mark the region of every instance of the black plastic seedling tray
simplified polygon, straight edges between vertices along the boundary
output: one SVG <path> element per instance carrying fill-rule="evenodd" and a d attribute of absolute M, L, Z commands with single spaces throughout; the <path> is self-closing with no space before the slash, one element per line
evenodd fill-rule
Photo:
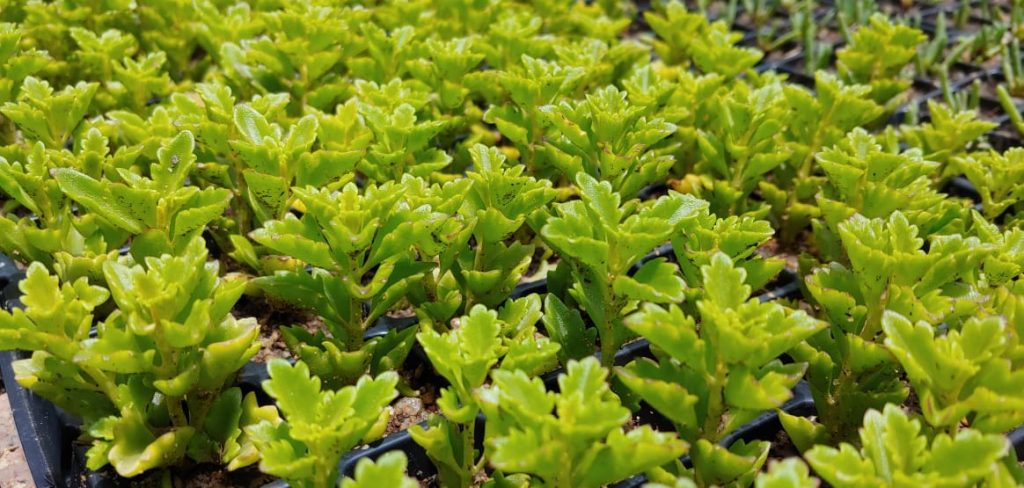
<path fill-rule="evenodd" d="M 357 462 L 364 458 L 375 459 L 390 451 L 397 449 L 403 451 L 410 460 L 410 473 L 422 479 L 435 475 L 436 471 L 421 447 L 413 441 L 408 432 L 403 431 L 369 445 L 362 449 L 354 450 L 344 457 L 341 463 L 342 473 L 351 474 Z M 774 440 L 782 428 L 778 414 L 774 412 L 767 412 L 754 420 L 742 426 L 725 437 L 719 444 L 727 447 L 739 441 Z M 793 390 L 794 396 L 780 409 L 791 415 L 810 416 L 816 413 L 810 390 L 806 383 L 802 382 Z M 673 429 L 672 423 L 643 403 L 636 415 L 640 421 L 662 431 L 668 431 Z M 616 357 L 616 364 L 625 364 L 635 358 L 646 356 L 648 352 L 642 347 L 636 347 L 629 351 L 623 350 Z M 648 481 L 644 475 L 638 475 L 611 485 L 615 488 L 638 488 Z M 482 417 L 478 417 L 477 434 L 482 433 Z M 476 449 L 482 449 L 482 435 L 478 435 Z M 688 455 L 681 459 L 685 465 L 689 465 Z M 277 487 L 287 486 L 282 483 L 271 485 Z"/>
<path fill-rule="evenodd" d="M 62 487 L 115 488 L 129 485 L 129 480 L 119 477 L 110 468 L 94 472 L 85 468 L 84 449 L 75 443 L 80 423 L 50 403 L 22 387 L 14 380 L 13 361 L 29 357 L 29 353 L 18 351 L 0 351 L 0 367 L 30 472 L 38 488 Z M 395 448 L 401 448 L 408 455 L 410 473 L 421 478 L 430 477 L 434 472 L 434 467 L 421 448 L 412 441 L 407 432 L 401 431 L 368 446 L 355 449 L 341 460 L 342 471 L 350 474 L 356 462 L 363 457 L 375 457 Z M 9 309 L 21 307 L 18 283 L 24 276 L 9 258 L 0 254 L 0 304 Z M 236 383 L 245 391 L 254 391 L 261 396 L 261 402 L 270 403 L 270 398 L 262 394 L 261 384 L 267 377 L 265 364 L 250 362 L 239 373 Z M 760 298 L 766 300 L 797 297 L 800 292 L 796 274 L 785 269 Z M 392 329 L 403 329 L 417 324 L 415 318 L 385 318 L 366 331 L 367 337 L 377 337 Z M 642 339 L 626 344 L 616 355 L 616 364 L 624 364 L 635 358 L 650 355 L 649 344 Z M 523 283 L 514 290 L 512 298 L 548 291 L 546 280 Z M 674 258 L 672 245 L 665 244 L 652 251 L 633 267 L 634 271 L 645 262 L 658 257 Z M 649 410 L 638 414 L 643 421 L 664 428 L 671 428 L 667 420 Z M 557 375 L 562 371 L 556 370 L 541 377 L 549 389 L 557 389 Z M 271 485 L 278 487 L 286 486 L 282 481 Z M 410 361 L 418 354 L 415 350 Z"/>
<path fill-rule="evenodd" d="M 16 383 L 11 365 L 14 360 L 29 357 L 25 352 L 0 352 L 0 367 L 27 462 L 36 485 L 40 488 L 59 487 L 118 488 L 130 485 L 130 481 L 118 476 L 109 469 L 94 472 L 85 468 L 85 447 L 75 444 L 79 422 Z M 413 441 L 407 431 L 400 431 L 371 444 L 354 449 L 343 457 L 339 467 L 342 473 L 351 475 L 357 462 L 364 458 L 375 459 L 386 452 L 397 449 L 403 451 L 409 459 L 408 472 L 419 479 L 426 479 L 437 473 L 423 449 Z M 777 413 L 768 412 L 727 436 L 720 444 L 728 446 L 739 440 L 774 440 L 782 428 Z M 21 306 L 17 284 L 24 276 L 6 256 L 0 255 L 0 302 L 8 309 Z M 763 301 L 800 297 L 800 288 L 797 274 L 785 269 L 759 299 Z M 802 416 L 815 415 L 813 400 L 806 385 L 802 381 L 794 391 L 794 397 L 781 408 L 788 413 Z M 240 371 L 237 382 L 243 390 L 261 392 L 260 383 L 267 378 L 265 366 L 259 363 L 250 363 Z M 651 357 L 648 341 L 640 339 L 625 345 L 616 355 L 615 363 L 621 365 L 641 357 Z M 671 422 L 644 404 L 636 414 L 641 421 L 663 431 L 672 430 Z M 414 318 L 384 320 L 366 332 L 372 337 L 386 333 L 388 329 L 411 327 L 417 322 Z M 546 283 L 542 280 L 519 286 L 513 295 L 517 297 L 546 291 Z M 947 187 L 967 197 L 974 189 L 964 178 L 951 179 Z M 1019 456 L 1024 456 L 1024 427 L 1008 434 Z M 615 488 L 637 488 L 647 481 L 642 475 L 615 484 Z M 549 390 L 557 390 L 557 379 L 560 369 L 540 376 Z M 672 256 L 672 247 L 666 244 L 645 257 L 644 261 L 660 256 Z M 484 428 L 477 429 L 477 447 L 482 448 Z M 286 488 L 284 481 L 274 481 L 265 488 Z M 263 396 L 260 401 L 269 402 L 270 398 Z M 483 422 L 482 415 L 476 421 Z"/>

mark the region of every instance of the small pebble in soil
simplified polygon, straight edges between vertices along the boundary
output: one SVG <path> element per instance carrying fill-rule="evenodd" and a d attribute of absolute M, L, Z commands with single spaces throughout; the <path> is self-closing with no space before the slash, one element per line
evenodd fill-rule
<path fill-rule="evenodd" d="M 407 429 L 413 425 L 423 421 L 430 415 L 424 407 L 424 403 L 422 399 L 417 397 L 403 397 L 394 403 L 391 420 L 387 429 L 388 433 L 392 433 Z"/>

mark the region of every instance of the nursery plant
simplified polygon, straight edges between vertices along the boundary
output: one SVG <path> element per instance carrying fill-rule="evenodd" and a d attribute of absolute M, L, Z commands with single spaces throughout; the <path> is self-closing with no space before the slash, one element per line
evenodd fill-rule
<path fill-rule="evenodd" d="M 667 64 L 687 66 L 692 64 L 705 73 L 718 73 L 729 79 L 752 68 L 762 58 L 762 53 L 755 49 L 737 45 L 741 36 L 729 30 L 724 20 L 712 22 L 696 12 L 688 12 L 684 4 L 673 0 L 665 6 L 663 13 L 647 12 L 645 18 L 659 38 L 654 44 L 653 49 Z"/>
<path fill-rule="evenodd" d="M 930 120 L 919 125 L 906 125 L 900 127 L 900 138 L 910 146 L 920 148 L 926 161 L 940 162 L 948 173 L 949 162 L 955 158 L 965 156 L 970 145 L 998 125 L 990 121 L 980 120 L 977 112 L 973 110 L 957 111 L 950 107 L 929 99 L 927 109 Z"/>
<path fill-rule="evenodd" d="M 996 87 L 997 92 L 997 96 L 1001 106 L 1006 113 L 1009 121 L 1018 134 L 1024 134 L 1024 117 L 1021 116 L 1020 110 L 1015 104 L 1005 85 L 1002 84 Z"/>
<path fill-rule="evenodd" d="M 814 272 L 806 281 L 808 291 L 821 308 L 830 327 L 789 352 L 793 357 L 809 363 L 807 378 L 815 397 L 821 425 L 814 425 L 806 419 L 782 415 L 784 424 L 798 446 L 809 436 L 808 442 L 824 439 L 850 439 L 866 410 L 902 401 L 908 394 L 907 386 L 899 379 L 900 371 L 893 356 L 882 344 L 883 318 L 888 311 L 936 324 L 956 324 L 978 308 L 968 291 L 978 276 L 978 267 L 989 250 L 977 237 L 963 237 L 957 234 L 932 238 L 927 252 L 921 249 L 924 241 L 902 213 L 897 211 L 886 220 L 866 218 L 857 214 L 839 225 L 839 231 L 850 267 L 835 262 Z"/>
<path fill-rule="evenodd" d="M 46 81 L 29 75 L 20 86 L 17 97 L 0 106 L 0 113 L 15 124 L 21 133 L 51 149 L 63 148 L 79 126 L 83 117 L 87 112 L 99 84 L 82 82 L 57 90 Z"/>
<path fill-rule="evenodd" d="M 0 103 L 4 104 L 15 101 L 25 79 L 44 68 L 49 59 L 47 52 L 34 49 L 23 49 L 20 45 L 23 33 L 19 25 L 3 21 L 0 25 L 0 72 L 3 76 L 3 81 L 0 81 Z M 14 140 L 14 127 L 10 119 L 5 116 L 0 121 L 0 143 L 9 144 Z"/>
<path fill-rule="evenodd" d="M 185 186 L 185 180 L 196 163 L 193 135 L 187 130 L 169 141 L 156 152 L 158 161 L 150 166 L 147 178 L 121 168 L 116 174 L 122 181 L 97 180 L 73 168 L 54 168 L 50 173 L 67 197 L 99 217 L 133 236 L 130 246 L 132 255 L 140 262 L 146 257 L 181 253 L 187 245 L 204 231 L 208 223 L 217 218 L 227 207 L 231 192 L 222 188 L 210 188 L 200 189 L 194 186 Z"/>
<path fill-rule="evenodd" d="M 1024 375 L 1011 359 L 1020 351 L 1019 339 L 1008 333 L 1007 325 L 1001 316 L 971 317 L 957 330 L 952 330 L 936 338 L 934 328 L 926 322 L 913 323 L 898 313 L 886 312 L 883 321 L 887 347 L 902 365 L 920 398 L 923 416 L 932 427 L 954 434 L 961 428 L 964 418 L 969 416 L 971 428 L 988 433 L 1000 433 L 1024 422 L 1024 414 L 1019 407 L 1022 402 L 1013 386 L 1024 379 Z M 949 381 L 936 381 L 936 378 L 949 378 Z"/>
<path fill-rule="evenodd" d="M 854 33 L 848 45 L 836 51 L 837 69 L 845 82 L 864 84 L 871 87 L 870 98 L 884 107 L 910 87 L 911 80 L 902 71 L 912 62 L 917 52 L 918 46 L 926 40 L 926 36 L 918 29 L 893 22 L 883 14 L 875 13 L 870 17 L 868 24 Z"/>
<path fill-rule="evenodd" d="M 1024 67 L 1024 63 L 1020 57 L 1021 52 L 1019 39 L 1014 39 L 1007 43 L 1002 45 L 1002 73 L 1006 80 L 1007 91 L 1012 95 L 1019 97 L 1024 93 Z"/>
<path fill-rule="evenodd" d="M 977 187 L 981 198 L 981 206 L 982 214 L 988 219 L 995 219 L 1003 214 L 1020 200 L 1024 186 L 1022 186 L 1022 175 L 1018 174 L 1019 166 L 1016 162 L 1024 160 L 1024 151 L 1019 148 L 1013 148 L 1002 153 L 991 151 L 966 154 L 952 161 L 963 175 Z"/>
<path fill-rule="evenodd" d="M 392 182 L 360 189 L 350 183 L 337 192 L 310 187 L 293 189 L 306 210 L 301 218 L 289 213 L 283 220 L 270 221 L 253 233 L 253 239 L 274 252 L 297 261 L 293 269 L 254 279 L 254 284 L 269 294 L 315 311 L 323 319 L 326 330 L 312 333 L 299 326 L 283 329 L 288 346 L 329 386 L 351 384 L 366 371 L 383 372 L 402 362 L 414 342 L 414 327 L 365 342 L 363 332 L 402 299 L 411 282 L 422 279 L 434 264 L 417 259 L 412 247 L 429 235 L 431 225 L 438 225 L 437 214 L 427 206 L 412 208 L 402 195 L 414 180 L 401 183 Z"/>
<path fill-rule="evenodd" d="M 414 478 L 409 477 L 406 473 L 406 469 L 408 462 L 406 457 L 401 451 L 392 451 L 375 460 L 366 459 L 360 460 L 355 469 L 355 474 L 353 478 L 345 477 L 340 484 L 341 488 L 372 488 L 382 486 L 389 486 L 399 488 L 414 488 L 419 485 Z"/>
<path fill-rule="evenodd" d="M 833 146 L 845 137 L 848 132 L 858 127 L 868 125 L 881 116 L 884 110 L 867 96 L 870 92 L 870 87 L 858 84 L 845 84 L 835 76 L 821 70 L 815 74 L 814 85 L 817 96 L 802 86 L 786 85 L 783 92 L 788 103 L 785 109 L 794 112 L 786 128 L 786 151 L 790 152 L 790 160 L 773 172 L 778 178 L 757 180 L 757 187 L 762 197 L 771 207 L 773 218 L 778 222 L 780 239 L 785 243 L 793 242 L 820 213 L 814 200 L 823 183 L 816 161 L 817 154 L 824 148 Z"/>
<path fill-rule="evenodd" d="M 64 193 L 53 173 L 58 170 L 70 171 L 101 179 L 103 172 L 120 167 L 129 167 L 138 155 L 138 151 L 127 149 L 110 154 L 108 140 L 97 130 L 89 130 L 82 139 L 81 148 L 76 152 L 48 149 L 39 141 L 27 151 L 9 155 L 14 161 L 0 156 L 0 186 L 9 198 L 6 203 L 7 210 L 0 219 L 0 226 L 3 230 L 0 240 L 0 249 L 16 259 L 43 264 L 67 281 L 86 276 L 97 282 L 103 281 L 102 264 L 106 261 L 115 258 L 129 237 L 128 233 L 100 215 L 86 212 L 75 212 L 73 200 Z"/>
<path fill-rule="evenodd" d="M 554 130 L 549 142 L 551 163 L 561 170 L 569 179 L 575 179 L 577 174 L 585 173 L 597 179 L 611 183 L 613 190 L 629 198 L 648 185 L 663 180 L 674 162 L 671 152 L 674 147 L 659 143 L 676 131 L 676 126 L 658 118 L 648 119 L 644 114 L 644 109 L 629 102 L 626 93 L 612 85 L 589 93 L 585 101 L 542 106 L 538 110 Z"/>
<path fill-rule="evenodd" d="M 704 286 L 703 266 L 711 264 L 713 258 L 719 254 L 723 254 L 730 259 L 733 265 L 744 270 L 746 284 L 754 291 L 760 290 L 781 272 L 786 264 L 782 258 L 762 256 L 757 249 L 773 238 L 774 231 L 769 222 L 748 216 L 732 216 L 721 218 L 704 211 L 695 218 L 684 222 L 681 232 L 672 237 L 673 249 L 685 281 L 688 285 L 687 294 L 700 293 Z"/>
<path fill-rule="evenodd" d="M 537 59 L 524 52 L 519 63 L 480 80 L 481 83 L 497 83 L 503 92 L 491 94 L 496 102 L 505 97 L 509 102 L 492 104 L 483 115 L 483 120 L 495 126 L 503 136 L 513 143 L 519 154 L 519 160 L 525 164 L 530 171 L 539 174 L 549 174 L 551 169 L 543 154 L 543 117 L 538 108 L 548 105 L 576 89 L 584 74 L 583 68 L 562 65 L 556 62 Z"/>
<path fill-rule="evenodd" d="M 333 183 L 352 169 L 360 152 L 310 151 L 317 138 L 318 123 L 316 117 L 308 115 L 298 120 L 285 132 L 280 126 L 272 125 L 264 115 L 251 106 L 241 104 L 234 107 L 233 116 L 237 137 L 228 141 L 232 149 L 237 152 L 241 168 L 235 177 L 241 196 L 247 202 L 252 214 L 253 224 L 282 217 L 292 202 L 291 187 L 321 186 Z M 242 221 L 239 229 L 244 233 L 249 229 L 248 222 Z"/>
<path fill-rule="evenodd" d="M 475 447 L 475 428 L 480 406 L 475 394 L 484 384 L 492 370 L 523 371 L 532 376 L 551 370 L 557 365 L 558 344 L 547 339 L 536 337 L 535 323 L 540 319 L 541 302 L 536 294 L 510 302 L 498 312 L 486 309 L 483 305 L 475 305 L 466 316 L 460 318 L 457 328 L 442 335 L 428 329 L 418 333 L 417 339 L 435 368 L 451 385 L 442 390 L 438 400 L 441 416 L 435 417 L 427 429 L 415 425 L 410 430 L 412 437 L 422 446 L 438 468 L 440 481 L 446 486 L 471 486 L 482 465 Z"/>
<path fill-rule="evenodd" d="M 755 216 L 763 216 L 768 210 L 767 206 L 758 206 L 750 197 L 758 182 L 789 158 L 791 151 L 780 136 L 783 114 L 788 110 L 781 84 L 774 83 L 753 89 L 744 84 L 738 84 L 719 99 L 713 99 L 710 103 L 717 109 L 704 130 L 698 133 L 697 140 L 701 158 L 695 165 L 695 170 L 704 175 L 712 176 L 698 186 L 695 194 L 708 201 L 712 212 L 717 215 L 739 215 L 749 213 Z"/>
<path fill-rule="evenodd" d="M 630 419 L 630 410 L 621 404 L 606 382 L 608 373 L 594 357 L 579 361 L 570 361 L 566 373 L 558 378 L 559 390 L 557 394 L 545 391 L 544 384 L 537 378 L 532 379 L 523 371 L 496 370 L 492 374 L 492 384 L 477 391 L 478 401 L 487 419 L 486 450 L 491 464 L 511 478 L 517 474 L 529 475 L 522 481 L 528 483 L 532 480 L 541 486 L 566 486 L 597 487 L 619 481 L 677 458 L 686 451 L 687 444 L 673 434 L 657 432 L 646 425 L 624 433 L 622 425 Z"/>
<path fill-rule="evenodd" d="M 637 302 L 668 303 L 681 301 L 685 285 L 676 266 L 659 259 L 649 260 L 631 277 L 627 272 L 641 257 L 666 240 L 688 219 L 692 219 L 706 206 L 706 202 L 674 192 L 653 202 L 643 203 L 636 200 L 622 202 L 620 195 L 614 192 L 611 184 L 582 173 L 575 178 L 581 194 L 581 199 L 555 205 L 554 214 L 548 218 L 541 231 L 542 238 L 561 255 L 570 269 L 572 282 L 567 293 L 588 316 L 598 331 L 603 366 L 610 366 L 619 348 L 631 335 L 622 322 L 628 312 L 635 308 Z M 561 337 L 567 341 L 578 342 L 578 337 Z"/>
<path fill-rule="evenodd" d="M 343 454 L 360 443 L 372 440 L 382 434 L 389 417 L 389 411 L 385 407 L 397 396 L 396 385 L 399 377 L 393 372 L 385 372 L 375 378 L 364 376 L 357 383 L 335 390 L 324 390 L 320 379 L 311 375 L 308 367 L 300 361 L 293 365 L 279 358 L 268 363 L 269 379 L 264 382 L 263 389 L 276 400 L 282 419 L 274 415 L 247 426 L 245 430 L 260 453 L 260 464 L 263 471 L 287 480 L 292 487 L 327 487 L 336 485 L 340 475 L 337 468 L 338 462 Z"/>
<path fill-rule="evenodd" d="M 531 217 L 544 210 L 557 194 L 549 182 L 524 174 L 525 166 L 512 163 L 499 150 L 477 144 L 470 151 L 474 168 L 465 175 L 472 181 L 459 212 L 475 222 L 471 227 L 475 245 L 471 251 L 459 252 L 452 266 L 457 287 L 461 289 L 461 308 L 469 309 L 477 303 L 493 308 L 506 299 L 523 278 L 532 263 L 537 246 L 534 234 L 524 238 L 517 237 L 525 231 L 532 231 L 527 223 Z"/>
<path fill-rule="evenodd" d="M 897 210 L 927 235 L 942 233 L 948 228 L 963 224 L 963 216 L 966 212 L 963 206 L 947 200 L 930 185 L 940 166 L 938 162 L 925 160 L 920 150 L 915 149 L 899 152 L 884 149 L 877 139 L 862 129 L 853 130 L 835 146 L 823 150 L 815 156 L 829 183 L 816 197 L 822 219 L 814 222 L 816 243 L 823 256 L 831 260 L 840 260 L 840 245 L 836 237 L 838 225 L 856 214 L 869 218 L 887 218 Z"/>
<path fill-rule="evenodd" d="M 751 482 L 767 458 L 769 442 L 739 442 L 729 446 L 717 445 L 726 435 L 768 410 L 780 407 L 792 395 L 790 391 L 800 379 L 807 365 L 803 363 L 783 364 L 777 357 L 825 327 L 823 323 L 800 311 L 792 311 L 777 303 L 764 303 L 750 298 L 751 287 L 746 284 L 746 270 L 735 266 L 726 254 L 717 253 L 701 269 L 704 292 L 697 304 L 699 321 L 673 305 L 666 309 L 651 303 L 626 319 L 625 325 L 652 343 L 656 360 L 640 359 L 616 370 L 617 376 L 644 400 L 673 422 L 683 438 L 691 444 L 694 480 L 698 486 L 745 485 Z"/>
<path fill-rule="evenodd" d="M 895 405 L 887 405 L 883 411 L 869 410 L 864 418 L 864 424 L 860 431 L 860 449 L 844 442 L 837 448 L 817 445 L 806 454 L 808 462 L 822 479 L 839 486 L 910 484 L 926 484 L 936 486 L 958 486 L 973 485 L 983 481 L 990 486 L 1011 486 L 1016 483 L 1012 471 L 1015 467 L 1004 465 L 1001 460 L 1009 451 L 1006 438 L 967 429 L 954 434 L 940 433 L 931 438 L 924 433 L 918 420 L 910 418 Z"/>
<path fill-rule="evenodd" d="M 203 240 L 197 237 L 178 254 L 147 258 L 142 265 L 113 260 L 103 264 L 106 288 L 90 284 L 86 277 L 63 283 L 40 264 L 33 264 L 20 284 L 24 309 L 0 312 L 0 343 L 6 349 L 33 351 L 31 358 L 14 363 L 18 382 L 81 419 L 90 447 L 87 457 L 90 470 L 110 464 L 123 476 L 133 476 L 153 468 L 174 465 L 187 456 L 196 461 L 217 461 L 237 468 L 259 460 L 250 439 L 240 427 L 270 415 L 250 393 L 243 398 L 241 390 L 231 385 L 232 377 L 258 349 L 256 339 L 259 329 L 254 319 L 237 320 L 229 313 L 243 291 L 244 281 L 219 279 L 217 262 L 208 262 Z M 98 322 L 95 311 L 110 298 L 116 307 L 104 320 Z M 90 333 L 95 322 L 96 335 Z"/>

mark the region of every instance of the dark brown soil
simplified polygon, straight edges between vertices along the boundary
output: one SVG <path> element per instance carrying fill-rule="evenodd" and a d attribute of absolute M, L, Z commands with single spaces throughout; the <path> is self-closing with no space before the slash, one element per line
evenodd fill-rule
<path fill-rule="evenodd" d="M 970 80 L 979 76 L 980 76 L 981 72 L 969 67 L 958 64 L 954 64 L 948 68 L 949 79 L 950 83 Z M 938 79 L 936 79 L 936 83 L 938 83 Z"/>
<path fill-rule="evenodd" d="M 558 257 L 545 246 L 538 243 L 535 247 L 533 256 L 531 258 L 531 263 L 520 280 L 520 284 L 535 281 L 545 277 L 537 274 L 542 271 L 542 264 L 554 265 L 558 262 Z"/>
<path fill-rule="evenodd" d="M 261 326 L 261 332 L 259 338 L 261 344 L 261 348 L 251 360 L 259 363 L 265 363 L 274 358 L 282 358 L 287 359 L 293 357 L 289 349 L 288 349 L 280 332 L 276 327 L 268 328 Z"/>
<path fill-rule="evenodd" d="M 905 400 L 903 405 L 904 409 L 913 414 L 921 414 L 922 412 L 920 404 L 920 400 L 916 392 L 912 386 L 910 386 L 908 398 Z M 904 382 L 908 382 L 907 381 L 904 374 Z"/>
<path fill-rule="evenodd" d="M 641 421 L 637 415 L 633 415 L 627 422 L 623 427 L 624 432 L 629 432 L 636 429 L 641 425 Z"/>
<path fill-rule="evenodd" d="M 716 0 L 708 2 L 705 8 L 707 17 L 710 19 L 715 19 L 722 16 L 725 12 L 727 7 L 727 2 Z M 696 1 L 691 0 L 687 0 L 683 3 L 686 5 L 688 11 L 695 12 L 699 11 L 698 4 Z"/>
<path fill-rule="evenodd" d="M 256 488 L 261 487 L 275 479 L 274 477 L 261 473 L 255 465 L 232 472 L 225 471 L 218 466 L 205 465 L 180 478 L 173 481 L 173 488 Z"/>
<path fill-rule="evenodd" d="M 794 57 L 802 53 L 802 47 L 794 44 L 787 44 L 766 52 L 765 55 L 764 60 L 770 62 L 780 62 Z M 803 66 L 802 61 L 799 65 Z"/>
<path fill-rule="evenodd" d="M 907 96 L 906 103 L 920 103 L 926 96 L 931 94 L 934 90 L 929 87 L 919 85 L 915 83 L 907 90 L 906 94 Z"/>
<path fill-rule="evenodd" d="M 775 12 L 758 12 L 759 19 L 754 19 L 750 13 L 746 12 L 739 12 L 736 17 L 734 24 L 738 26 L 767 28 L 774 27 L 779 30 L 775 33 L 780 34 L 784 31 L 781 28 L 783 27 L 788 15 L 782 8 Z"/>
<path fill-rule="evenodd" d="M 775 437 L 771 442 L 771 446 L 769 454 L 769 459 L 784 459 L 789 457 L 800 456 L 800 454 L 785 430 L 780 428 Z"/>
<path fill-rule="evenodd" d="M 904 16 L 919 15 L 923 9 L 928 9 L 932 7 L 941 6 L 947 9 L 957 6 L 955 1 L 934 2 L 922 2 L 910 0 L 882 0 L 877 2 L 879 10 L 891 17 L 894 16 Z"/>
<path fill-rule="evenodd" d="M 290 358 L 291 354 L 286 345 L 278 328 L 299 325 L 311 332 L 325 331 L 326 327 L 318 316 L 307 311 L 278 300 L 267 297 L 243 296 L 236 305 L 233 311 L 234 316 L 239 318 L 254 317 L 260 325 L 260 336 L 261 348 L 252 359 L 257 362 L 265 362 L 272 358 Z"/>

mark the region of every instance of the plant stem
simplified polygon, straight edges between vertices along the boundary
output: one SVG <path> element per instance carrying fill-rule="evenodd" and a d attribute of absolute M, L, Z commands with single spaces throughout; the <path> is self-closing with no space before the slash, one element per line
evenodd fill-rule
<path fill-rule="evenodd" d="M 473 271 L 483 271 L 483 257 L 486 251 L 486 240 L 481 238 L 483 236 L 477 236 L 477 248 L 474 256 Z M 471 309 L 474 303 L 476 303 L 475 296 L 472 292 L 467 289 L 465 296 L 463 307 L 463 313 Z"/>
<path fill-rule="evenodd" d="M 614 333 L 610 324 L 607 324 L 599 328 L 599 334 L 601 337 L 601 365 L 606 368 L 612 368 L 614 365 L 615 355 L 617 351 L 617 345 L 610 339 Z"/>
<path fill-rule="evenodd" d="M 168 396 L 166 400 L 168 409 L 168 412 L 174 426 L 179 427 L 188 426 L 189 424 L 188 419 L 181 404 L 183 398 L 179 396 Z"/>
<path fill-rule="evenodd" d="M 463 458 L 463 467 L 468 473 L 467 486 L 472 486 L 472 481 L 476 474 L 475 465 L 475 451 L 474 447 L 475 441 L 475 418 L 468 423 L 462 426 Z"/>
<path fill-rule="evenodd" d="M 349 318 L 342 324 L 345 330 L 346 337 L 345 344 L 347 351 L 352 352 L 360 350 L 363 345 L 363 332 L 364 328 L 362 312 L 362 302 L 357 299 L 350 299 L 349 308 Z"/>
<path fill-rule="evenodd" d="M 558 488 L 573 488 L 572 479 L 572 469 L 573 463 L 564 458 L 569 456 L 566 454 L 560 464 L 558 479 L 556 484 Z"/>
<path fill-rule="evenodd" d="M 706 381 L 708 386 L 708 401 L 707 414 L 702 430 L 701 437 L 707 439 L 711 442 L 716 442 L 720 441 L 721 419 L 724 410 L 724 406 L 722 397 L 723 385 L 721 379 L 727 375 L 727 371 L 722 364 L 717 364 L 716 369 L 713 374 L 706 377 Z"/>
<path fill-rule="evenodd" d="M 84 364 L 80 364 L 81 369 L 91 378 L 114 405 L 119 410 L 122 406 L 115 382 L 102 371 L 94 367 Z"/>
<path fill-rule="evenodd" d="M 836 106 L 834 103 L 822 118 L 808 148 L 808 153 L 798 169 L 798 172 L 794 180 L 797 181 L 805 180 L 810 177 L 813 172 L 815 155 L 819 150 L 824 141 L 821 140 L 824 134 L 824 129 L 832 125 L 830 120 L 833 118 Z M 783 213 L 783 227 L 781 235 L 783 243 L 788 244 L 792 243 L 802 229 L 793 228 L 789 212 L 792 207 L 798 202 L 796 188 L 790 188 L 788 201 L 785 209 L 782 209 Z"/>
<path fill-rule="evenodd" d="M 157 372 L 160 379 L 171 380 L 177 376 L 177 350 L 168 343 L 164 335 L 162 320 L 154 308 L 150 308 L 150 317 L 154 322 L 154 331 L 152 335 L 161 362 Z M 165 401 L 172 424 L 176 427 L 188 426 L 189 422 L 181 404 L 183 396 L 167 396 Z"/>

